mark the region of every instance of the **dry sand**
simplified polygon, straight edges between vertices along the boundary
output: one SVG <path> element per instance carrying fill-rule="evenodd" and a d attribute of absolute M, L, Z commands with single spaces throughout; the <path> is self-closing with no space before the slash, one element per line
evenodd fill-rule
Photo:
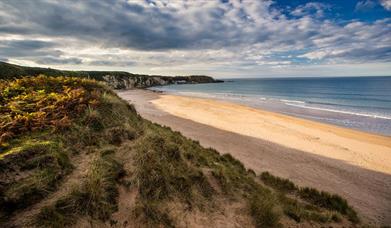
<path fill-rule="evenodd" d="M 244 163 L 246 167 L 253 169 L 257 172 L 268 171 L 276 175 L 290 179 L 300 185 L 313 187 L 342 195 L 356 208 L 366 221 L 376 225 L 391 225 L 391 137 L 382 136 L 297 118 L 231 103 L 213 100 L 153 93 L 144 89 L 118 92 L 122 98 L 134 104 L 141 115 L 145 118 L 179 131 L 186 136 L 199 141 L 203 146 L 212 147 L 223 153 L 229 153 Z"/>

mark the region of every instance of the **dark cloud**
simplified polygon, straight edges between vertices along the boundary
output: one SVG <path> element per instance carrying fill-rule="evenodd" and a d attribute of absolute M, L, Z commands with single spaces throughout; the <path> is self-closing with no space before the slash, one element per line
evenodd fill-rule
<path fill-rule="evenodd" d="M 86 1 L 60 4 L 55 4 L 43 1 L 30 1 L 23 0 L 3 2 L 0 6 L 1 10 L 10 12 L 7 19 L 0 26 L 0 32 L 4 33 L 25 34 L 56 36 L 66 36 L 92 40 L 103 42 L 107 44 L 146 50 L 158 49 L 185 48 L 192 45 L 199 37 L 189 37 L 185 35 L 187 27 L 178 25 L 179 18 L 169 13 L 163 12 L 156 8 L 145 8 L 137 4 L 123 2 L 107 1 Z M 208 37 L 210 33 L 206 33 L 202 36 Z M 18 25 L 13 27 L 11 23 Z"/>
<path fill-rule="evenodd" d="M 82 63 L 82 60 L 78 58 L 70 58 L 52 57 L 41 57 L 43 58 L 38 58 L 34 60 L 36 63 L 44 65 L 67 65 L 65 64 L 77 65 Z"/>
<path fill-rule="evenodd" d="M 21 49 L 30 50 L 34 50 L 48 48 L 55 46 L 55 44 L 51 42 L 36 40 L 12 40 L 8 41 L 2 41 L 1 40 L 0 45 L 9 47 L 10 48 Z"/>
<path fill-rule="evenodd" d="M 245 64 L 242 59 L 253 59 L 259 55 L 264 55 L 264 60 L 272 62 L 279 61 L 279 57 L 272 59 L 273 53 L 288 52 L 296 53 L 300 51 L 300 56 L 293 54 L 292 58 L 316 58 L 320 59 L 335 58 L 343 58 L 347 60 L 390 61 L 391 31 L 389 18 L 371 23 L 366 23 L 355 21 L 336 23 L 331 20 L 319 19 L 333 7 L 324 4 L 311 2 L 297 7 L 289 13 L 293 18 L 273 8 L 273 1 L 176 1 L 168 2 L 153 0 L 127 1 L 101 0 L 76 1 L 18 0 L 14 1 L 0 1 L 0 57 L 8 59 L 14 57 L 31 59 L 40 64 L 86 64 L 100 66 L 129 66 L 141 61 L 128 61 L 124 59 L 144 58 L 134 55 L 122 54 L 121 58 L 107 60 L 99 53 L 85 57 L 77 50 L 96 47 L 102 50 L 113 48 L 129 51 L 140 51 L 153 54 L 165 52 L 157 57 L 149 56 L 144 59 L 153 61 L 152 65 L 159 61 L 163 64 L 183 63 L 184 52 L 190 53 L 185 56 L 194 61 L 208 60 L 227 63 L 235 61 Z M 202 51 L 207 52 L 212 50 L 219 51 L 216 55 L 198 53 Z M 369 4 L 370 0 L 361 2 L 360 7 Z M 43 37 L 54 42 L 38 40 Z M 11 36 L 19 36 L 15 41 Z M 1 37 L 11 37 L 4 41 Z"/>
<path fill-rule="evenodd" d="M 247 44 L 269 41 L 273 38 L 270 33 L 275 32 L 266 25 L 258 25 L 254 22 L 270 15 L 247 15 L 243 8 L 233 9 L 232 7 L 224 8 L 217 5 L 191 10 L 185 7 L 174 9 L 167 7 L 159 8 L 121 1 L 83 1 L 64 4 L 48 2 L 39 0 L 35 1 L 19 0 L 21 1 L 9 1 L 0 5 L 3 10 L 9 12 L 8 22 L 0 26 L 0 32 L 7 33 L 73 37 L 100 42 L 110 46 L 115 46 L 143 50 L 192 49 L 220 48 L 232 45 Z M 294 43 L 292 36 L 286 36 L 281 42 Z M 225 15 L 230 11 L 238 11 L 232 17 L 238 16 L 238 18 L 231 18 Z M 271 24 L 273 23 L 273 19 L 269 18 Z M 10 26 L 11 23 L 18 26 Z M 241 20 L 233 23 L 237 19 Z"/>
<path fill-rule="evenodd" d="M 364 11 L 369 10 L 375 7 L 376 7 L 377 3 L 375 1 L 371 0 L 361 0 L 363 1 L 358 1 L 355 7 L 355 10 L 358 11 Z"/>
<path fill-rule="evenodd" d="M 0 40 L 0 55 L 6 58 L 15 57 L 26 57 L 41 56 L 48 55 L 57 56 L 61 55 L 61 51 L 58 51 L 52 48 L 56 46 L 55 43 L 43 41 L 35 40 Z"/>
<path fill-rule="evenodd" d="M 92 61 L 88 63 L 89 65 L 96 66 L 119 66 L 121 67 L 134 66 L 136 63 L 132 61 L 127 61 L 107 60 L 99 60 L 95 61 Z"/>
<path fill-rule="evenodd" d="M 391 61 L 391 47 L 379 47 L 377 48 L 362 48 L 354 49 L 331 56 L 332 57 L 336 57 L 349 58 L 358 60 L 363 61 L 367 61 L 371 60 L 376 61 L 383 61 L 381 60 L 387 61 Z"/>

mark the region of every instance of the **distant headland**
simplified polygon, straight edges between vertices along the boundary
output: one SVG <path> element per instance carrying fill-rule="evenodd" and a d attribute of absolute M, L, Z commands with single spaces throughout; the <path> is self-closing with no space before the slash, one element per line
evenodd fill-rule
<path fill-rule="evenodd" d="M 42 74 L 49 76 L 63 76 L 80 77 L 98 80 L 99 81 L 104 81 L 114 89 L 121 89 L 144 88 L 155 86 L 174 84 L 187 84 L 210 83 L 217 83 L 225 81 L 215 79 L 209 76 L 201 75 L 177 76 L 148 75 L 144 74 L 137 74 L 121 71 L 77 71 L 61 70 L 49 68 L 33 67 L 21 66 L 0 61 L 0 78 L 5 80 L 10 79 L 19 78 L 23 76 L 36 76 Z"/>

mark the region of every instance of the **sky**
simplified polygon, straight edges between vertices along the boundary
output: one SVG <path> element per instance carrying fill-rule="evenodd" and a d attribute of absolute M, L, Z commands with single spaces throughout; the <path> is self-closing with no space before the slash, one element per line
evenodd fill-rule
<path fill-rule="evenodd" d="M 0 0 L 0 61 L 23 65 L 75 70 L 116 70 L 157 75 L 188 75 L 195 74 L 210 75 L 218 78 L 241 77 L 341 76 L 374 76 L 378 75 L 391 76 L 391 0 L 331 0 L 315 1 L 293 0 L 171 0 L 104 0 L 67 1 L 47 0 Z"/>

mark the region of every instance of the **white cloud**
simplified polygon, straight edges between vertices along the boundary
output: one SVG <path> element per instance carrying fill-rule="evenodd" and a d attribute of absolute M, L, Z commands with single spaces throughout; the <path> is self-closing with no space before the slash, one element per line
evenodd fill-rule
<path fill-rule="evenodd" d="M 381 5 L 386 9 L 389 11 L 391 11 L 391 0 L 380 0 Z"/>
<path fill-rule="evenodd" d="M 291 14 L 295 16 L 299 16 L 314 15 L 319 18 L 324 16 L 325 11 L 329 10 L 330 8 L 330 6 L 329 5 L 317 2 L 310 2 L 308 3 L 304 4 L 306 5 L 299 6 L 292 11 Z"/>
<path fill-rule="evenodd" d="M 246 1 L 234 0 L 224 5 L 219 1 L 112 1 L 83 1 L 73 4 L 65 4 L 61 2 L 31 1 L 10 1 L 0 2 L 0 59 L 8 59 L 15 62 L 22 61 L 33 62 L 47 66 L 58 66 L 62 68 L 71 68 L 78 64 L 78 68 L 142 71 L 146 73 L 164 69 L 164 73 L 190 73 L 228 71 L 242 73 L 241 69 L 251 72 L 264 67 L 271 71 L 275 70 L 280 66 L 286 69 L 295 69 L 312 66 L 313 62 L 329 65 L 336 62 L 355 64 L 389 63 L 391 59 L 391 19 L 379 20 L 371 23 L 367 22 L 353 21 L 340 24 L 333 21 L 324 19 L 325 13 L 332 9 L 328 5 L 317 3 L 308 3 L 291 10 L 292 19 L 276 8 L 273 1 Z M 385 4 L 391 1 L 381 1 Z"/>

